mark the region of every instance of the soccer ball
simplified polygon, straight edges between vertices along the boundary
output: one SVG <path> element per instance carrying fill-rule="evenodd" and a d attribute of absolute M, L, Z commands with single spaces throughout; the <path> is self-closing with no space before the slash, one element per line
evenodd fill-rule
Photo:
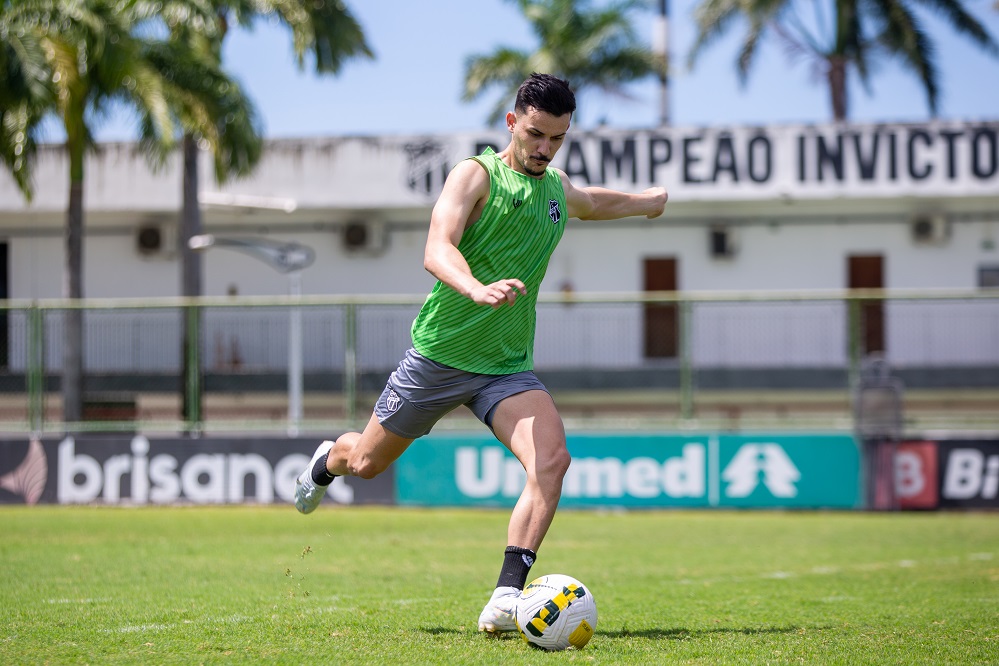
<path fill-rule="evenodd" d="M 597 622 L 597 608 L 591 591 L 578 580 L 567 575 L 551 574 L 536 579 L 526 586 L 518 601 L 516 611 L 516 623 L 523 639 L 530 644 L 551 651 L 558 651 L 571 647 L 579 649 L 584 647 L 593 635 Z"/>

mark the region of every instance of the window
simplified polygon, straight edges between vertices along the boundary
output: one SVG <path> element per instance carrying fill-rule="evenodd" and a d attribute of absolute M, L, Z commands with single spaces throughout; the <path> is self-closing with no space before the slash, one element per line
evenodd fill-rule
<path fill-rule="evenodd" d="M 981 288 L 999 288 L 999 265 L 991 265 L 989 266 L 980 266 L 978 270 L 978 286 Z"/>

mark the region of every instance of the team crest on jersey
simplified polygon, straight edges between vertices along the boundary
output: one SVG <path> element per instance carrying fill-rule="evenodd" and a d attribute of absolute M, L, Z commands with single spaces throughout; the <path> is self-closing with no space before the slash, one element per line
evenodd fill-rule
<path fill-rule="evenodd" d="M 558 200 L 549 200 L 549 216 L 553 223 L 554 224 L 558 224 L 561 219 L 561 212 Z"/>

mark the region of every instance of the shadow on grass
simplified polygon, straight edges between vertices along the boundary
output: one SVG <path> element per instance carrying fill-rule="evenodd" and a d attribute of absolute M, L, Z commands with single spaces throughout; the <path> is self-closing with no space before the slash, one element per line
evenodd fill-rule
<path fill-rule="evenodd" d="M 623 638 L 628 639 L 636 638 L 656 641 L 665 640 L 685 640 L 705 636 L 723 634 L 739 634 L 748 636 L 772 634 L 787 634 L 800 632 L 804 628 L 790 625 L 779 627 L 715 628 L 694 630 L 683 628 L 626 629 L 607 631 L 597 631 L 595 636 L 604 638 L 615 639 Z M 433 635 L 463 635 L 477 632 L 449 627 L 420 627 L 421 632 Z M 496 640 L 520 639 L 518 632 L 507 632 L 497 635 L 489 635 L 489 638 Z"/>
<path fill-rule="evenodd" d="M 796 626 L 785 626 L 781 627 L 760 627 L 742 628 L 724 627 L 694 630 L 683 628 L 657 629 L 625 629 L 610 631 L 597 631 L 596 636 L 613 639 L 620 638 L 642 638 L 650 640 L 683 640 L 705 636 L 721 634 L 740 634 L 748 636 L 771 634 L 786 634 L 799 632 L 803 628 Z"/>
<path fill-rule="evenodd" d="M 465 630 L 448 627 L 421 627 L 420 630 L 425 633 L 433 635 L 459 635 L 469 633 Z"/>
<path fill-rule="evenodd" d="M 419 631 L 432 635 L 445 635 L 459 636 L 473 634 L 483 633 L 484 637 L 490 640 L 508 640 L 512 639 L 521 640 L 519 633 L 515 631 L 505 632 L 497 634 L 486 634 L 475 629 L 469 630 L 450 627 L 421 627 Z"/>

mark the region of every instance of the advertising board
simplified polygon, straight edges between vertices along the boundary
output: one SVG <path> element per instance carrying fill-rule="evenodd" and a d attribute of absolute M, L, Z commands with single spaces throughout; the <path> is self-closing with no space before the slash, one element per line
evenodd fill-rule
<path fill-rule="evenodd" d="M 851 435 L 822 433 L 706 434 L 609 433 L 568 435 L 568 445 L 573 461 L 563 481 L 561 506 L 579 508 L 624 507 L 628 508 L 707 507 L 740 508 L 863 508 L 862 475 L 859 448 Z M 148 438 L 142 435 L 89 435 L 56 439 L 15 439 L 0 441 L 0 504 L 185 504 L 293 503 L 294 479 L 308 463 L 317 443 L 315 439 L 261 438 Z M 324 501 L 342 504 L 395 504 L 429 506 L 513 506 L 527 478 L 519 462 L 488 433 L 431 435 L 416 441 L 394 465 L 374 479 L 337 478 Z M 895 490 L 900 509 L 999 508 L 999 440 L 904 441 L 898 445 L 894 465 Z"/>
<path fill-rule="evenodd" d="M 142 435 L 109 435 L 9 441 L 0 442 L 0 503 L 117 504 L 143 505 L 179 504 L 294 503 L 295 478 L 309 462 L 317 444 L 314 439 L 262 438 L 148 438 Z M 372 481 L 338 478 L 328 492 L 326 501 L 344 504 L 393 503 L 393 474 L 390 470 Z"/>
<path fill-rule="evenodd" d="M 853 436 L 833 434 L 685 435 L 651 434 L 569 435 L 567 444 L 573 459 L 564 481 L 560 506 L 577 508 L 611 506 L 638 508 L 669 507 L 819 507 L 852 508 L 859 504 L 859 455 Z M 526 474 L 517 460 L 488 434 L 429 436 L 415 442 L 396 464 L 397 499 L 400 504 L 463 506 L 513 506 L 526 481 Z"/>

